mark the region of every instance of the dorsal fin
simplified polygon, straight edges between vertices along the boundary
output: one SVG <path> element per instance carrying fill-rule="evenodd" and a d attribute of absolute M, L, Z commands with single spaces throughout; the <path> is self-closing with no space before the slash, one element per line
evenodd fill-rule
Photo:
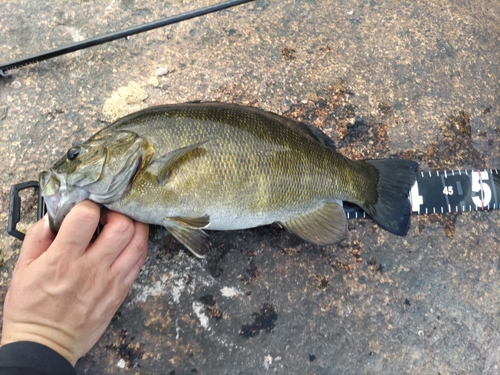
<path fill-rule="evenodd" d="M 216 108 L 222 110 L 231 110 L 256 114 L 278 122 L 296 133 L 309 140 L 331 149 L 335 150 L 335 145 L 331 139 L 317 127 L 290 119 L 274 113 L 258 108 L 230 103 L 212 102 L 201 102 L 196 101 L 192 102 L 177 104 L 169 104 L 146 108 L 128 115 L 116 121 L 98 133 L 102 133 L 117 129 L 123 126 L 127 126 L 132 119 L 151 113 L 172 110 L 177 110 L 189 108 Z"/>
<path fill-rule="evenodd" d="M 282 123 L 294 131 L 311 140 L 314 142 L 318 143 L 325 147 L 335 150 L 335 145 L 332 139 L 326 135 L 323 131 L 316 127 L 305 123 L 296 121 L 286 118 L 280 116 L 282 120 Z"/>
<path fill-rule="evenodd" d="M 318 143 L 325 147 L 335 150 L 335 145 L 331 138 L 329 137 L 317 127 L 301 122 L 296 121 L 274 113 L 259 108 L 247 106 L 242 106 L 237 104 L 214 102 L 206 102 L 198 104 L 194 103 L 192 105 L 223 108 L 229 109 L 232 108 L 240 111 L 244 111 L 257 114 L 268 118 L 278 122 L 307 139 L 313 142 Z"/>

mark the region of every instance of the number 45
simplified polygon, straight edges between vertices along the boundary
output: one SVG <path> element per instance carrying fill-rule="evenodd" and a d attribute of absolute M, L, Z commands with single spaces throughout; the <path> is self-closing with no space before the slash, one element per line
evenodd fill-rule
<path fill-rule="evenodd" d="M 453 186 L 445 186 L 443 190 L 443 194 L 446 195 L 453 195 Z"/>

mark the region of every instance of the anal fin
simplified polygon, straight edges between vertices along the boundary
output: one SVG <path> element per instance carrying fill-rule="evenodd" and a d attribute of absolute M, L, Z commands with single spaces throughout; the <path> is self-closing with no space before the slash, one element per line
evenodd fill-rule
<path fill-rule="evenodd" d="M 305 240 L 320 245 L 327 245 L 336 243 L 344 239 L 347 234 L 347 221 L 344 210 L 340 204 L 336 202 L 327 202 L 314 211 L 281 223 L 287 230 L 295 234 Z"/>

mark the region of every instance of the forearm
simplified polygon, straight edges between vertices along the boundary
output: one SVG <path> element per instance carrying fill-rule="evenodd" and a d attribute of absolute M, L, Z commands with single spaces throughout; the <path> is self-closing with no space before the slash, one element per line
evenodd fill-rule
<path fill-rule="evenodd" d="M 0 347 L 0 375 L 75 375 L 76 373 L 72 365 L 62 356 L 53 350 L 43 345 L 33 342 L 24 341 L 8 344 Z"/>

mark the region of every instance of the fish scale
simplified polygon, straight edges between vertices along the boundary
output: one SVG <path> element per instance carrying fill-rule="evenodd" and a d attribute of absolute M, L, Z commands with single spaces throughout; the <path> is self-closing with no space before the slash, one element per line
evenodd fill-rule
<path fill-rule="evenodd" d="M 172 171 L 170 182 L 184 208 L 189 200 L 193 208 L 183 211 L 182 215 L 191 215 L 202 214 L 203 210 L 214 208 L 207 205 L 218 207 L 225 214 L 232 212 L 239 214 L 260 212 L 268 215 L 271 210 L 284 210 L 292 198 L 298 206 L 328 196 L 355 199 L 335 191 L 334 179 L 340 180 L 336 190 L 346 189 L 347 180 L 332 175 L 331 165 L 339 161 L 331 160 L 339 155 L 322 148 L 316 150 L 317 155 L 307 156 L 301 138 L 292 131 L 285 128 L 279 128 L 269 143 L 269 127 L 260 116 L 246 116 L 237 122 L 238 126 L 234 126 L 235 118 L 233 111 L 224 110 L 213 113 L 205 113 L 197 108 L 193 111 L 185 110 L 173 111 L 167 116 L 152 114 L 150 120 L 144 117 L 143 121 L 150 121 L 152 130 L 145 132 L 143 136 L 156 150 L 181 148 L 189 144 L 208 140 L 201 150 L 194 151 L 178 162 L 179 166 Z M 135 125 L 124 121 L 113 129 L 139 132 Z M 308 170 L 304 165 L 320 159 L 310 176 L 303 172 Z M 194 195 L 190 192 L 197 189 L 203 190 L 206 196 Z M 148 195 L 143 195 L 144 204 L 151 204 L 153 199 Z M 179 119 L 188 119 L 183 124 Z M 167 195 L 171 192 L 162 189 Z M 280 139 L 279 144 L 274 139 Z M 206 152 L 207 156 L 200 155 Z"/>

